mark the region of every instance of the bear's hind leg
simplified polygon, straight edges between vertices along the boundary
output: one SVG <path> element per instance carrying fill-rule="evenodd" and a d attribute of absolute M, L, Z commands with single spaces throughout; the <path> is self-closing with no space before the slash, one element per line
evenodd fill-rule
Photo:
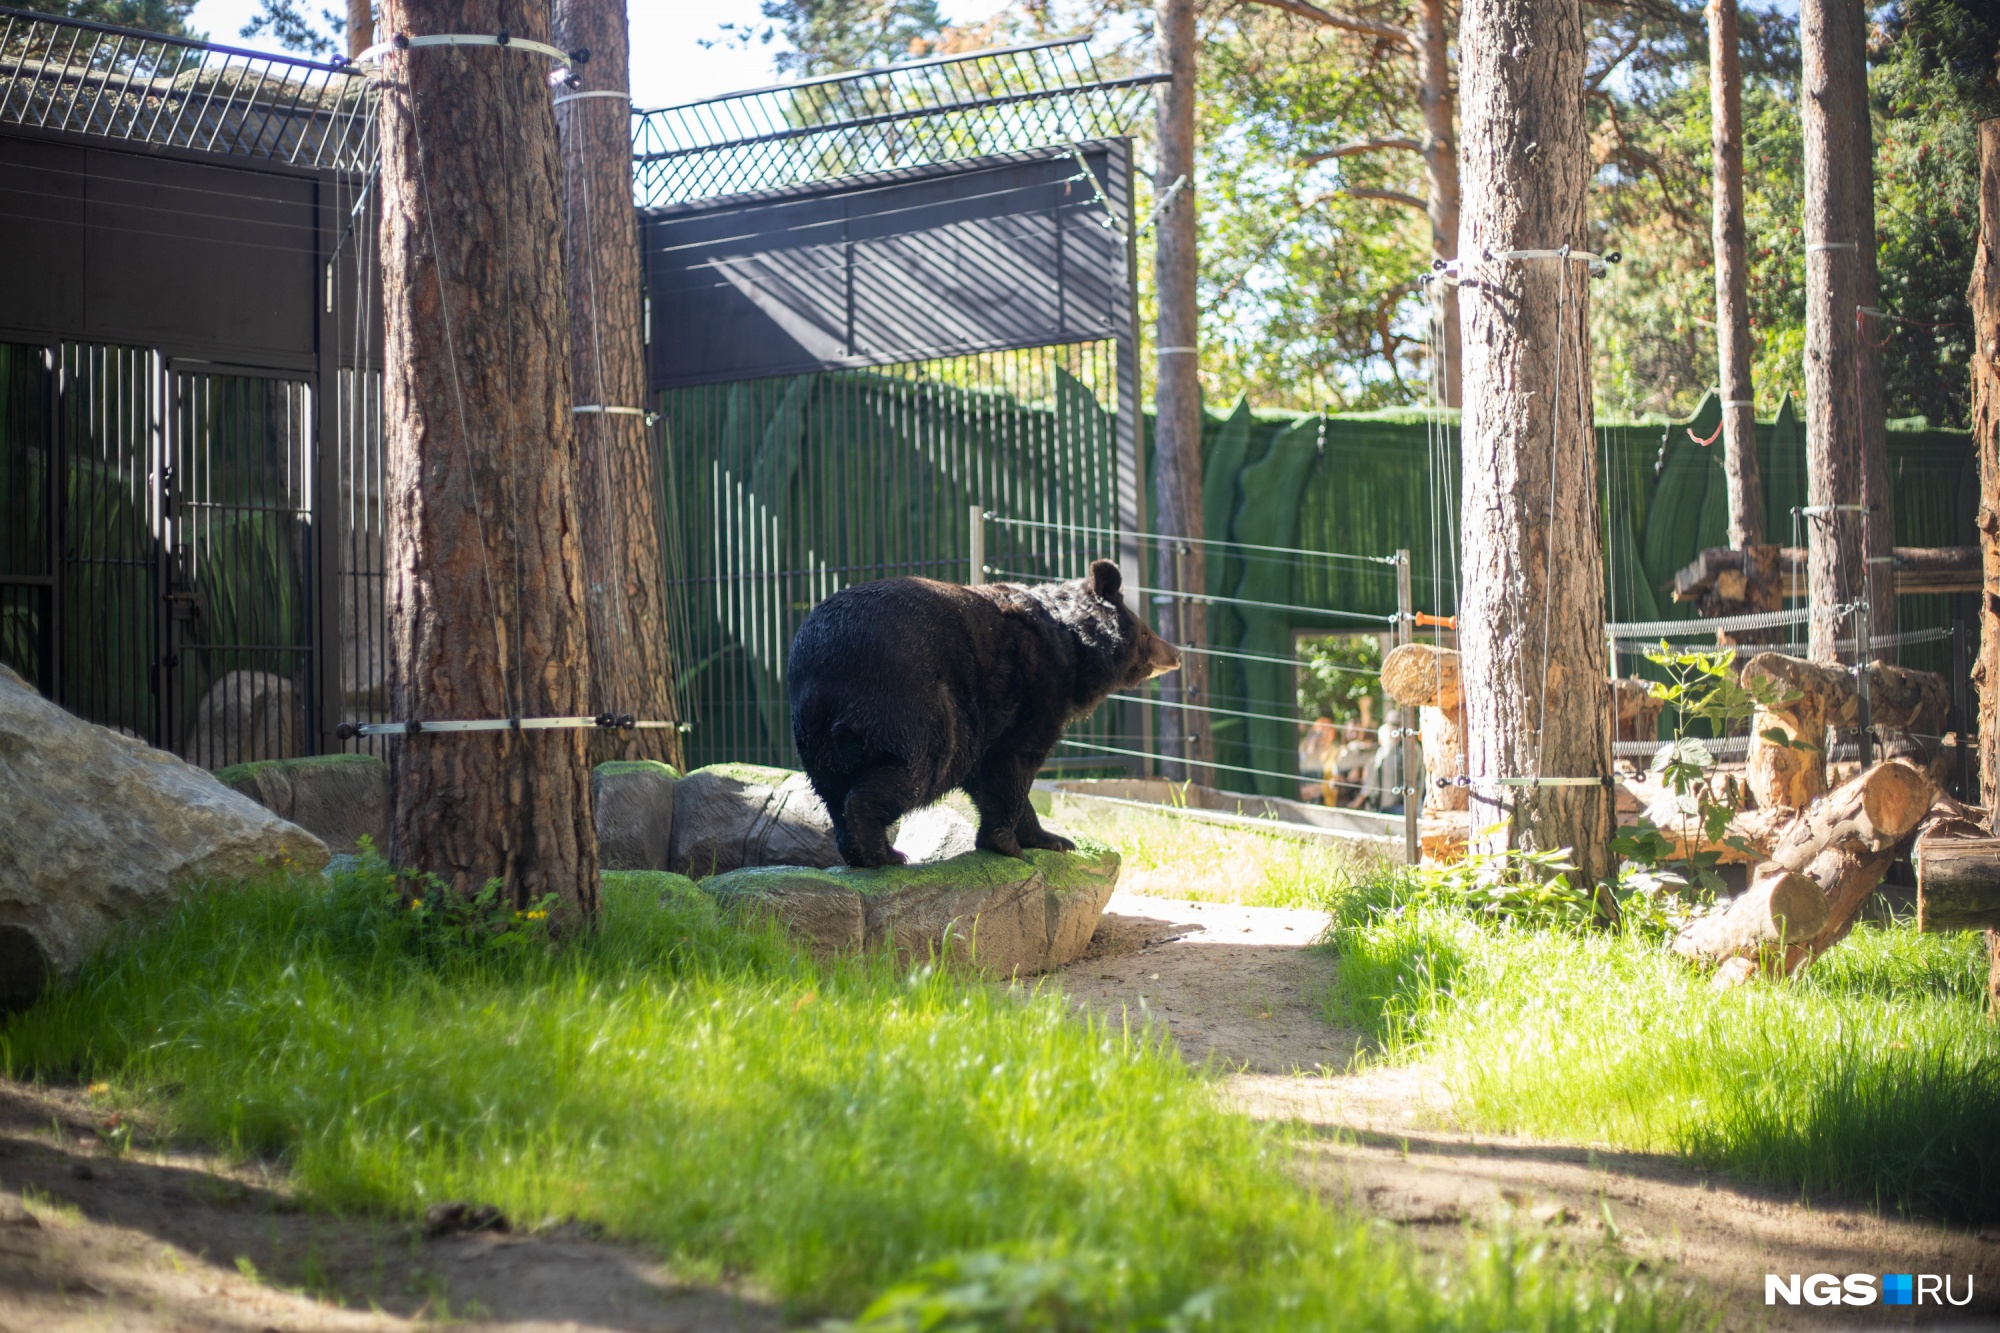
<path fill-rule="evenodd" d="M 963 787 L 981 812 L 976 846 L 1016 858 L 1022 857 L 1024 848 L 1063 851 L 1074 850 L 1073 842 L 1042 829 L 1028 796 L 1040 762 L 1039 756 L 993 755 Z"/>
<path fill-rule="evenodd" d="M 834 819 L 837 846 L 848 865 L 866 869 L 907 862 L 906 856 L 889 845 L 888 828 L 913 807 L 910 774 L 899 766 L 874 769 L 852 785 L 843 804 L 842 817 Z"/>

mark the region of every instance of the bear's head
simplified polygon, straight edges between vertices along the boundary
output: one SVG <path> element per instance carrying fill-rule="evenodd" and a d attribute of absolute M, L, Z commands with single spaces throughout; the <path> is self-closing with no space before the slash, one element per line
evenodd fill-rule
<path fill-rule="evenodd" d="M 1111 606 L 1119 624 L 1119 639 L 1133 648 L 1132 655 L 1116 688 L 1128 688 L 1149 679 L 1178 669 L 1181 664 L 1179 650 L 1153 631 L 1149 624 L 1131 612 L 1122 598 L 1122 572 L 1113 561 L 1099 559 L 1091 564 L 1087 581 L 1097 598 Z"/>

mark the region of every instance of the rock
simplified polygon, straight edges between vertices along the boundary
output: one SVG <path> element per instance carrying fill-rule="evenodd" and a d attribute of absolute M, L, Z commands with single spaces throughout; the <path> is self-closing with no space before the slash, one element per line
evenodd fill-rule
<path fill-rule="evenodd" d="M 901 821 L 892 842 L 895 849 L 903 853 L 913 865 L 945 861 L 975 850 L 977 831 L 975 822 L 949 804 L 941 803 L 912 812 Z"/>
<path fill-rule="evenodd" d="M 601 868 L 608 870 L 668 870 L 679 775 L 671 765 L 647 760 L 602 762 L 592 772 L 592 795 Z"/>
<path fill-rule="evenodd" d="M 387 765 L 374 755 L 338 753 L 294 759 L 270 760 L 233 765 L 215 772 L 218 781 L 322 839 L 333 854 L 356 855 L 361 837 L 369 837 L 377 851 L 386 853 L 389 815 L 389 777 Z"/>
<path fill-rule="evenodd" d="M 426 1209 L 423 1233 L 428 1239 L 450 1235 L 486 1231 L 507 1232 L 511 1230 L 510 1220 L 494 1205 L 476 1205 L 468 1201 L 459 1200 L 432 1205 Z"/>
<path fill-rule="evenodd" d="M 230 671 L 217 680 L 197 705 L 185 748 L 189 761 L 213 770 L 252 761 L 290 758 L 306 754 L 304 715 L 298 691 L 290 680 L 268 671 Z"/>
<path fill-rule="evenodd" d="M 1115 850 L 1082 841 L 1076 853 L 1029 851 L 1024 861 L 978 850 L 936 863 L 863 870 L 844 867 L 822 869 L 782 866 L 741 869 L 705 880 L 701 887 L 733 910 L 772 913 L 819 952 L 883 947 L 906 959 L 924 959 L 938 952 L 997 976 L 1025 975 L 1065 965 L 1083 954 L 1116 883 L 1120 862 Z"/>
<path fill-rule="evenodd" d="M 671 849 L 667 869 L 696 879 L 749 866 L 787 866 L 830 867 L 842 864 L 827 813 L 803 774 L 747 764 L 719 764 L 700 769 L 675 782 Z"/>
<path fill-rule="evenodd" d="M 322 841 L 177 757 L 84 721 L 49 702 L 12 671 L 0 666 L 0 1009 L 30 1002 L 50 977 L 67 973 L 85 961 L 123 923 L 162 915 L 183 889 L 202 881 L 246 877 L 270 866 L 324 867 L 330 854 Z"/>

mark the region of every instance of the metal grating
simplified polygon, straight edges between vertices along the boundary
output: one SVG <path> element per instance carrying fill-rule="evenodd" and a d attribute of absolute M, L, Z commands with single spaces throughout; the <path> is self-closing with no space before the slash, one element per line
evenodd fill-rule
<path fill-rule="evenodd" d="M 364 170 L 374 152 L 373 101 L 366 78 L 357 70 L 295 58 L 236 49 L 0 6 L 0 123 L 95 136 L 130 143 L 181 148 L 319 169 Z"/>
<path fill-rule="evenodd" d="M 770 190 L 811 182 L 1126 135 L 1150 104 L 1149 87 L 1170 77 L 1155 73 L 1105 78 L 1084 37 L 899 64 L 736 93 L 634 115 L 635 195 L 642 208 L 709 197 Z"/>

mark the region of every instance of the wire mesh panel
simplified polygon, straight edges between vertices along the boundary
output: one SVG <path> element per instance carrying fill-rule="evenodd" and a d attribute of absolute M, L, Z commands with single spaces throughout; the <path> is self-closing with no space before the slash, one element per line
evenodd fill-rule
<path fill-rule="evenodd" d="M 54 692 L 54 472 L 55 440 L 51 398 L 54 365 L 51 350 L 43 346 L 0 343 L 0 661 L 46 693 Z"/>
<path fill-rule="evenodd" d="M 170 375 L 173 406 L 165 487 L 171 544 L 167 565 L 169 746 L 206 768 L 310 752 L 311 626 L 312 403 L 309 386 L 299 380 L 253 374 L 195 373 L 177 369 Z"/>
<path fill-rule="evenodd" d="M 737 93 L 635 115 L 635 195 L 643 207 L 839 178 L 1127 134 L 1151 103 L 1147 87 L 1168 77 L 1159 73 L 1107 78 L 1082 37 L 899 64 Z"/>
<path fill-rule="evenodd" d="M 784 663 L 797 626 L 816 603 L 840 588 L 906 574 L 962 583 L 970 579 L 972 505 L 1046 519 L 1052 530 L 1007 554 L 1036 575 L 1077 577 L 1092 556 L 1116 554 L 1107 537 L 1118 523 L 1112 404 L 1116 404 L 1113 343 L 1096 342 L 844 372 L 828 372 L 678 389 L 661 394 L 675 625 L 690 765 L 732 760 L 794 766 Z M 1108 709 L 1087 724 L 1091 735 L 1114 726 Z"/>
<path fill-rule="evenodd" d="M 148 349 L 68 343 L 62 347 L 61 652 L 64 665 L 58 696 L 63 705 L 86 719 L 157 744 L 165 744 L 159 694 L 161 606 L 157 440 L 162 430 L 160 358 Z"/>
<path fill-rule="evenodd" d="M 341 689 L 338 720 L 352 724 L 389 720 L 388 656 L 389 650 L 386 604 L 386 525 L 382 420 L 382 373 L 373 369 L 342 369 L 339 378 L 338 474 L 340 487 L 336 543 L 339 554 L 339 654 Z M 347 748 L 381 753 L 378 738 L 361 737 L 347 742 Z"/>
<path fill-rule="evenodd" d="M 360 71 L 295 58 L 233 49 L 0 6 L 0 123 L 323 168 L 364 168 L 373 157 L 373 98 Z"/>

